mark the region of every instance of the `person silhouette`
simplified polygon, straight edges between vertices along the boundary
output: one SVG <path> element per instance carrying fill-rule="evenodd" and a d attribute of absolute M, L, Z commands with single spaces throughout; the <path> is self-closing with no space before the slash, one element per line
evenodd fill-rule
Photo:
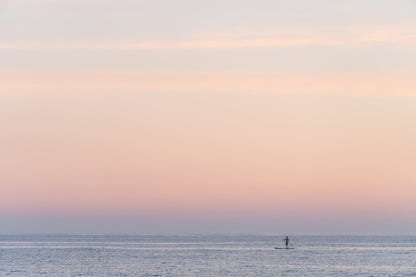
<path fill-rule="evenodd" d="M 285 239 L 283 239 L 285 242 L 286 248 L 289 248 L 289 240 L 290 240 L 288 236 L 287 235 Z"/>

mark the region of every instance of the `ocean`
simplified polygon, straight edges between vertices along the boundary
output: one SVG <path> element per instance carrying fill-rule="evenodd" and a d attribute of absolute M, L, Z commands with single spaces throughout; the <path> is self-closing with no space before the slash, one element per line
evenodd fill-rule
<path fill-rule="evenodd" d="M 370 276 L 416 276 L 416 235 L 292 235 L 288 234 L 275 235 L 125 235 L 84 235 L 44 234 L 42 235 L 0 235 L 0 276 L 61 276 L 65 277 L 80 276 L 214 276 Z M 285 247 L 283 239 L 286 235 L 290 236 L 290 249 L 275 249 L 275 247 Z"/>

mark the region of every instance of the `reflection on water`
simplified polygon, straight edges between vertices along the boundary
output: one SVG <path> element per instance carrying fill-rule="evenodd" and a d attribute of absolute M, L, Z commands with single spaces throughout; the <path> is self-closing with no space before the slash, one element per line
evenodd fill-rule
<path fill-rule="evenodd" d="M 273 249 L 277 246 L 284 247 L 281 236 L 240 235 L 177 235 L 169 236 L 147 235 L 4 235 L 0 237 L 0 276 L 172 276 L 416 276 L 416 236 L 291 236 L 291 245 L 294 249 Z"/>

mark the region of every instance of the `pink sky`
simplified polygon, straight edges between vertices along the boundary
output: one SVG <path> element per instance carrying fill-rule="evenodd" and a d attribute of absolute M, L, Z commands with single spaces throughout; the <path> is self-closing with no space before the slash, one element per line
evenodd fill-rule
<path fill-rule="evenodd" d="M 416 68 L 415 5 L 407 1 L 373 1 L 377 11 L 356 1 L 334 4 L 319 0 L 312 6 L 304 1 L 265 3 L 256 7 L 243 3 L 207 3 L 203 6 L 184 0 L 177 6 L 162 2 L 107 1 L 96 13 L 97 1 L 87 1 L 83 4 L 76 1 L 33 1 L 10 1 L 0 4 L 2 38 L 0 38 L 0 169 L 0 227 L 0 232 L 107 231 L 117 222 L 122 232 L 171 232 L 204 231 L 205 222 L 211 231 L 234 231 L 279 232 L 286 228 L 298 232 L 342 231 L 341 225 L 349 232 L 376 231 L 414 232 L 416 183 L 415 165 L 416 155 L 416 82 L 414 76 Z M 63 219 L 61 229 L 52 224 L 57 217 Z M 34 224 L 41 216 L 46 224 L 40 227 Z M 83 230 L 86 221 L 97 222 L 95 230 L 93 224 Z"/>
<path fill-rule="evenodd" d="M 3 117 L 2 155 L 1 164 L 4 171 L 1 177 L 4 191 L 1 196 L 0 206 L 3 211 L 20 213 L 31 212 L 141 213 L 145 211 L 180 214 L 235 214 L 284 216 L 355 215 L 359 218 L 412 214 L 416 212 L 413 196 L 416 191 L 413 161 L 415 152 L 416 128 L 412 128 L 416 115 L 413 109 L 414 100 L 406 98 L 391 98 L 232 94 L 164 94 L 156 93 L 128 94 L 116 94 L 80 96 L 20 98 L 4 100 Z"/>

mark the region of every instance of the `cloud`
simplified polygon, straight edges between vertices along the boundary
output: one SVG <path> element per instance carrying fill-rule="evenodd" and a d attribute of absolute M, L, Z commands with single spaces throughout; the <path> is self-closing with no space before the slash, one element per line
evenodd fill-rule
<path fill-rule="evenodd" d="M 136 72 L 132 71 L 108 72 L 51 71 L 37 72 L 29 71 L 25 72 L 21 71 L 15 72 L 5 71 L 1 72 L 0 97 L 39 94 L 96 93 L 120 93 L 127 92 L 142 93 L 157 92 L 180 93 L 247 93 L 300 94 L 341 95 L 370 96 L 385 96 L 416 97 L 416 84 L 412 72 L 370 72 L 366 71 L 344 72 L 303 72 L 299 73 L 283 72 L 246 73 L 188 72 L 167 71 L 163 72 Z"/>
<path fill-rule="evenodd" d="M 188 39 L 172 41 L 153 40 L 143 41 L 122 41 L 118 42 L 98 41 L 66 41 L 62 42 L 46 41 L 42 42 L 38 41 L 22 42 L 0 42 L 0 50 L 127 50 L 180 49 L 208 49 L 262 47 L 316 46 L 358 45 L 362 44 L 385 43 L 391 44 L 410 45 L 416 44 L 416 35 L 413 30 L 416 26 L 404 26 L 359 26 L 320 28 L 310 28 L 306 27 L 292 28 L 287 30 L 273 31 L 261 33 L 246 31 L 235 34 L 229 33 L 201 35 Z"/>

